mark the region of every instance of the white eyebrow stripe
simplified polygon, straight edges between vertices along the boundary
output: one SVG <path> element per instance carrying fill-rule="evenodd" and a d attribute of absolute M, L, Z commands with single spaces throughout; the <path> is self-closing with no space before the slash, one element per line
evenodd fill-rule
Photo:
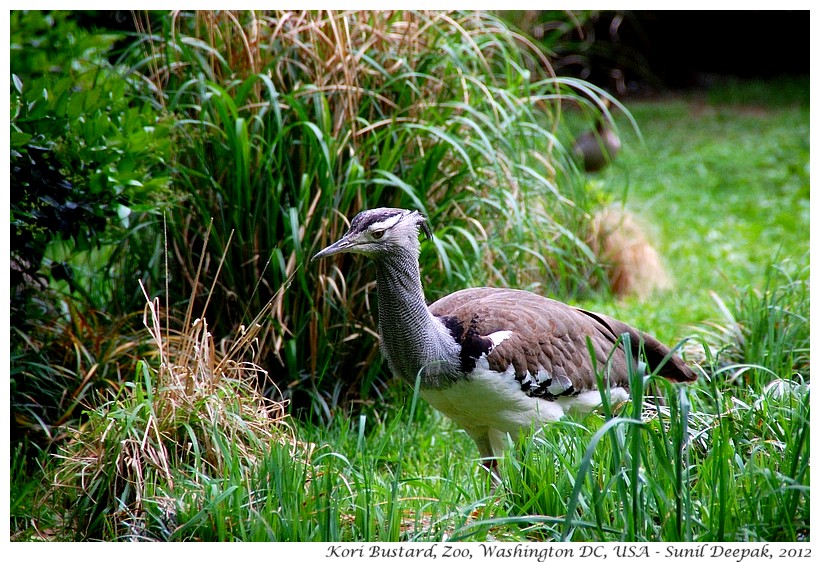
<path fill-rule="evenodd" d="M 384 220 L 377 222 L 372 223 L 368 228 L 375 230 L 386 230 L 390 228 L 396 224 L 402 217 L 402 215 L 394 215 Z"/>

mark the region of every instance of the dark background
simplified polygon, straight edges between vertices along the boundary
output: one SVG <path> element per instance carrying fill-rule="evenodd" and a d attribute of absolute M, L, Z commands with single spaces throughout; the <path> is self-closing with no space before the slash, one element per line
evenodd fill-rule
<path fill-rule="evenodd" d="M 589 19 L 582 32 L 572 31 L 575 38 L 586 45 L 585 61 L 573 60 L 560 73 L 576 75 L 620 94 L 649 94 L 665 89 L 678 89 L 708 86 L 717 79 L 728 77 L 743 79 L 769 79 L 782 76 L 809 76 L 810 11 L 671 11 L 600 11 Z"/>
<path fill-rule="evenodd" d="M 655 11 L 607 11 L 585 12 L 588 17 L 580 16 L 581 28 L 567 30 L 558 45 L 555 69 L 559 74 L 581 77 L 620 95 L 646 95 L 665 90 L 707 86 L 720 76 L 747 79 L 769 79 L 780 76 L 809 76 L 810 11 L 714 10 L 659 10 Z M 131 11 L 75 11 L 78 22 L 89 28 L 133 31 L 134 22 Z M 537 22 L 549 22 L 557 12 L 534 12 L 533 26 L 524 25 L 526 31 L 538 38 Z M 566 21 L 566 13 L 556 19 Z M 562 58 L 562 50 L 568 55 Z"/>

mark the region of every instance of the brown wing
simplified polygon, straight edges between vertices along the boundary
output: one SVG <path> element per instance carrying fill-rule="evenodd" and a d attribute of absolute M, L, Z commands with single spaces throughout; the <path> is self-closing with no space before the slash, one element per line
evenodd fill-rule
<path fill-rule="evenodd" d="M 476 353 L 489 351 L 487 358 L 491 369 L 502 373 L 511 366 L 527 392 L 547 398 L 577 393 L 597 387 L 587 344 L 587 336 L 592 343 L 599 370 L 604 367 L 621 333 L 630 333 L 635 359 L 642 340 L 649 368 L 653 369 L 670 354 L 670 350 L 654 338 L 612 318 L 582 310 L 529 292 L 509 289 L 477 288 L 458 291 L 431 304 L 429 308 L 434 315 L 443 318 L 456 339 Z M 678 356 L 670 355 L 659 374 L 676 381 L 694 381 L 697 377 Z M 628 387 L 628 372 L 624 350 L 619 344 L 610 361 L 611 386 Z M 511 335 L 498 346 L 492 347 L 488 335 L 501 331 L 510 331 Z"/>

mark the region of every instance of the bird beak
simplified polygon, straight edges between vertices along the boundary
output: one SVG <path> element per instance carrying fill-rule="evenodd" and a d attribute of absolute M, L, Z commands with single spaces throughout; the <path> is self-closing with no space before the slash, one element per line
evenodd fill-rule
<path fill-rule="evenodd" d="M 345 237 L 341 238 L 341 239 L 315 254 L 311 259 L 312 261 L 342 252 L 347 251 L 352 245 L 349 239 Z"/>

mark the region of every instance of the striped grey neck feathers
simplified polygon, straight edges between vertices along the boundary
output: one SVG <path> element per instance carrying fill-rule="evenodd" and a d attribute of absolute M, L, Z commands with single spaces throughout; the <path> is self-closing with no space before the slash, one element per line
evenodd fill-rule
<path fill-rule="evenodd" d="M 459 363 L 459 347 L 445 325 L 430 313 L 425 302 L 420 276 L 418 258 L 419 245 L 417 238 L 411 247 L 401 248 L 391 253 L 378 256 L 375 260 L 377 275 L 377 285 L 379 308 L 379 331 L 381 339 L 381 350 L 391 370 L 413 386 L 420 373 L 422 388 L 436 388 L 447 386 L 458 377 Z"/>

